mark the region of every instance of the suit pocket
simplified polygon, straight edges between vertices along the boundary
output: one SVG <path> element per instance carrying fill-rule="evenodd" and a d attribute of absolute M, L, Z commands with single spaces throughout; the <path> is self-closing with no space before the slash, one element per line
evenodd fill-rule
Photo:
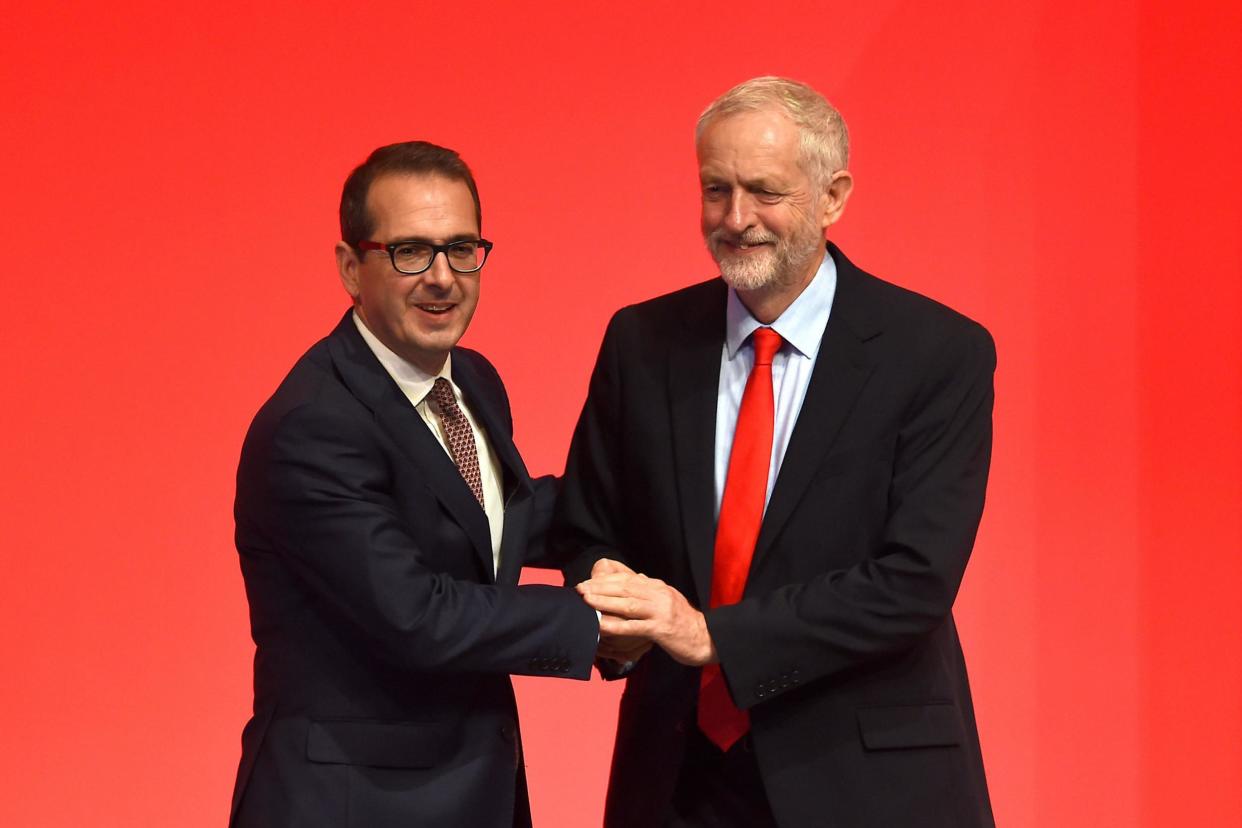
<path fill-rule="evenodd" d="M 960 745 L 963 740 L 963 727 L 961 717 L 956 705 L 950 702 L 909 705 L 866 708 L 857 711 L 857 719 L 863 746 L 869 750 L 882 750 Z"/>
<path fill-rule="evenodd" d="M 442 758 L 448 735 L 448 726 L 436 723 L 407 723 L 359 720 L 320 720 L 310 722 L 307 739 L 307 758 L 313 762 L 335 764 L 357 765 L 385 768 L 427 768 L 435 766 Z"/>

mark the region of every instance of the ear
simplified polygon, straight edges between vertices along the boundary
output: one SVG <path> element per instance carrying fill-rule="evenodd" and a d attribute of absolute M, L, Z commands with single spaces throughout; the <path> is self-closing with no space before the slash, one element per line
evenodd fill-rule
<path fill-rule="evenodd" d="M 845 209 L 846 204 L 852 192 L 853 186 L 852 174 L 847 170 L 840 170 L 833 173 L 827 185 L 821 195 L 823 210 L 822 226 L 824 229 L 839 220 Z"/>
<path fill-rule="evenodd" d="M 361 265 L 358 252 L 344 241 L 338 241 L 335 246 L 335 254 L 340 278 L 343 286 L 347 293 L 356 301 L 358 297 L 360 288 L 359 281 L 360 276 L 359 271 Z"/>

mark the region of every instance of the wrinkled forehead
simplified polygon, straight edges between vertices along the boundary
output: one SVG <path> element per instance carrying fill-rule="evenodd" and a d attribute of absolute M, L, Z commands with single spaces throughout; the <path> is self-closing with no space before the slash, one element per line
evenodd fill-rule
<path fill-rule="evenodd" d="M 758 110 L 721 115 L 706 124 L 696 143 L 696 151 L 701 175 L 720 174 L 727 170 L 752 174 L 768 170 L 776 172 L 794 165 L 800 167 L 800 138 L 798 127 L 779 111 Z"/>
<path fill-rule="evenodd" d="M 702 123 L 696 131 L 696 147 L 700 146 L 710 133 L 725 129 L 730 130 L 747 125 L 757 128 L 761 125 L 792 135 L 796 139 L 800 136 L 799 128 L 787 112 L 774 104 L 735 109 L 717 113 Z"/>

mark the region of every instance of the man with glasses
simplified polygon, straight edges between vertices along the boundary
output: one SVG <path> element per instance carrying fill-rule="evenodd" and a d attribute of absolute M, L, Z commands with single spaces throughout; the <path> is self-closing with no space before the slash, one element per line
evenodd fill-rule
<path fill-rule="evenodd" d="M 696 130 L 702 233 L 722 276 L 617 312 L 607 330 L 567 464 L 556 536 L 580 557 L 566 574 L 603 615 L 601 651 L 628 662 L 635 636 L 660 645 L 634 664 L 622 699 L 605 820 L 607 828 L 857 828 L 903 826 L 982 828 L 993 824 L 964 661 L 951 610 L 982 512 L 990 453 L 995 348 L 985 328 L 948 308 L 865 273 L 824 237 L 843 212 L 852 189 L 845 123 L 823 97 L 803 83 L 760 77 L 728 91 L 705 110 Z"/>
<path fill-rule="evenodd" d="M 420 141 L 381 147 L 349 176 L 342 194 L 336 264 L 352 305 L 333 332 L 304 355 L 255 418 L 242 449 L 235 510 L 236 534 L 255 641 L 254 714 L 245 729 L 230 822 L 238 828 L 287 826 L 530 825 L 516 710 L 509 673 L 588 678 L 598 639 L 598 616 L 571 589 L 517 585 L 520 568 L 538 559 L 555 492 L 552 479 L 531 479 L 512 441 L 512 422 L 505 389 L 491 364 L 476 352 L 456 347 L 478 305 L 481 272 L 493 244 L 481 237 L 481 210 L 474 177 L 456 152 Z"/>

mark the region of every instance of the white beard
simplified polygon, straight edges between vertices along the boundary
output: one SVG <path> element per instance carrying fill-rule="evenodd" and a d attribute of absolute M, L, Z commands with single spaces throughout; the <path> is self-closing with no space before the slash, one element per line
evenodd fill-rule
<path fill-rule="evenodd" d="M 721 271 L 721 275 L 725 282 L 736 290 L 756 290 L 774 281 L 779 263 L 779 255 L 777 249 L 766 249 L 762 253 L 736 257 L 730 256 L 718 256 L 717 261 Z"/>
<path fill-rule="evenodd" d="M 801 272 L 822 249 L 822 236 L 814 225 L 808 222 L 804 225 L 795 226 L 788 237 L 782 239 L 763 231 L 749 230 L 734 238 L 721 229 L 713 230 L 705 239 L 710 252 L 720 268 L 723 280 L 736 290 L 752 291 L 772 284 L 793 282 L 801 276 Z M 744 244 L 776 243 L 759 253 L 751 253 L 744 256 L 729 256 L 722 242 L 726 239 Z"/>

